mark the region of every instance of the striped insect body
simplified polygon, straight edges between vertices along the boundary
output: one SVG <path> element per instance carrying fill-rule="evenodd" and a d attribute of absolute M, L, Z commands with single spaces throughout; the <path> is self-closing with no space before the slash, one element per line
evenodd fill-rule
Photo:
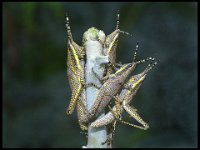
<path fill-rule="evenodd" d="M 154 58 L 149 57 L 149 58 L 138 61 L 135 62 L 135 57 L 136 53 L 135 53 L 133 62 L 124 65 L 113 74 L 110 75 L 108 80 L 104 83 L 100 89 L 97 97 L 94 103 L 94 104 L 89 111 L 90 115 L 90 117 L 88 118 L 96 118 L 108 104 L 112 98 L 112 96 L 116 95 L 117 93 L 121 88 L 125 81 L 130 75 L 137 65 L 144 62 L 148 60 L 154 60 Z M 94 119 L 90 119 L 92 120 Z"/>
<path fill-rule="evenodd" d="M 76 108 L 79 126 L 84 131 L 88 130 L 88 126 L 90 123 L 92 127 L 97 128 L 105 126 L 109 127 L 109 137 L 112 138 L 115 130 L 116 123 L 119 122 L 137 128 L 145 130 L 149 128 L 149 126 L 139 115 L 134 107 L 129 105 L 145 79 L 148 73 L 158 62 L 152 56 L 135 62 L 138 50 L 138 42 L 136 45 L 132 63 L 120 64 L 116 62 L 116 52 L 120 33 L 132 36 L 130 33 L 123 31 L 119 29 L 119 12 L 117 16 L 116 28 L 113 32 L 106 36 L 103 31 L 93 27 L 89 28 L 83 35 L 82 46 L 80 46 L 73 40 L 68 15 L 66 18 L 66 24 L 68 40 L 67 43 L 68 47 L 67 54 L 67 74 L 70 87 L 72 93 L 69 105 L 66 111 L 68 115 L 73 113 L 74 109 Z M 147 61 L 151 61 L 144 71 L 131 77 L 131 75 L 137 65 Z M 124 121 L 122 117 L 122 113 L 127 113 L 141 125 L 137 125 Z M 110 111 L 106 115 L 98 119 L 99 115 L 108 107 Z M 91 95 L 95 95 L 93 104 L 86 101 L 90 99 Z M 112 108 L 109 104 L 113 98 L 115 104 Z M 104 143 L 104 144 L 110 141 L 110 140 Z"/>

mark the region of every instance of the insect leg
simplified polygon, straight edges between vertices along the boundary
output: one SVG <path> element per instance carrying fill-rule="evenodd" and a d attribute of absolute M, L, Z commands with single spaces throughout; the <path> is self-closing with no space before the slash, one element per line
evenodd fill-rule
<path fill-rule="evenodd" d="M 117 70 L 119 70 L 119 68 L 123 66 L 122 64 L 118 63 L 112 64 L 114 63 L 109 63 L 109 66 L 107 67 L 112 67 L 116 73 Z M 111 74 L 112 74 L 112 73 L 111 72 Z"/>
<path fill-rule="evenodd" d="M 112 125 L 107 127 L 107 129 L 108 135 L 107 133 L 108 138 L 104 141 L 106 142 L 102 142 L 102 146 L 103 145 L 107 143 L 108 147 L 111 148 L 112 148 L 112 145 L 114 134 L 116 123 L 116 122 L 115 120 L 113 124 L 112 122 Z"/>
<path fill-rule="evenodd" d="M 100 143 L 103 145 L 107 143 L 110 143 L 110 139 L 108 137 L 104 142 Z"/>
<path fill-rule="evenodd" d="M 102 88 L 97 85 L 93 83 L 89 83 L 87 84 L 86 84 L 85 88 L 92 87 L 94 87 L 98 89 Z"/>
<path fill-rule="evenodd" d="M 83 87 L 81 86 L 83 85 L 79 86 L 76 93 L 74 97 L 71 98 L 69 106 L 67 110 L 67 115 L 72 114 L 72 112 L 73 112 L 76 105 L 77 100 L 79 95 L 80 95 L 82 89 Z"/>
<path fill-rule="evenodd" d="M 134 127 L 146 130 L 149 128 L 149 125 L 145 122 L 143 120 L 136 111 L 135 109 L 128 105 L 123 105 L 124 108 L 130 116 L 136 120 L 141 124 L 142 124 L 143 127 L 136 125 L 123 121 L 123 123 L 127 124 Z"/>
<path fill-rule="evenodd" d="M 77 113 L 79 125 L 82 131 L 84 131 L 88 129 L 87 126 L 87 124 L 83 123 L 83 121 L 85 118 L 85 112 L 86 114 L 85 110 L 86 112 L 85 108 L 86 109 L 84 105 L 81 100 L 80 98 L 77 103 L 76 109 L 77 107 Z"/>
<path fill-rule="evenodd" d="M 140 116 L 139 116 L 135 110 L 135 109 L 130 108 L 130 107 L 128 104 L 127 106 L 123 106 L 124 108 L 131 116 L 132 117 L 134 118 L 143 125 L 143 127 L 130 123 L 125 121 L 121 119 L 121 115 L 119 118 L 119 115 L 115 112 L 112 110 L 110 106 L 108 106 L 110 110 L 116 119 L 118 121 L 124 124 L 126 124 L 130 126 L 134 126 L 133 127 L 145 130 L 149 128 L 148 124 L 144 122 Z"/>
<path fill-rule="evenodd" d="M 72 95 L 69 106 L 67 112 L 67 114 L 71 114 L 73 111 L 75 107 L 77 100 L 79 97 L 84 86 L 83 86 L 84 84 L 79 75 L 78 76 L 78 72 L 75 69 L 72 64 L 69 64 L 68 72 L 68 76 L 71 84 L 70 83 L 72 90 Z M 68 51 L 69 53 L 68 55 L 70 56 L 71 55 L 70 51 Z"/>
<path fill-rule="evenodd" d="M 117 121 L 115 120 L 113 124 L 112 123 L 111 132 L 109 138 L 110 143 L 109 141 L 110 147 L 111 149 L 112 147 L 112 143 L 114 138 L 114 134 L 116 126 Z"/>
<path fill-rule="evenodd" d="M 115 99 L 116 113 L 118 118 L 121 119 L 121 107 L 120 102 L 118 96 L 117 94 L 117 96 L 113 96 L 114 100 Z"/>
<path fill-rule="evenodd" d="M 115 67 L 119 67 L 119 68 L 123 66 L 124 65 L 120 62 L 121 63 L 115 63 L 114 65 Z"/>
<path fill-rule="evenodd" d="M 107 143 L 110 148 L 112 147 L 112 143 L 113 139 L 116 126 L 117 121 L 115 119 L 114 121 L 110 127 L 108 127 L 108 137 L 105 142 L 102 142 L 102 146 L 103 145 Z M 111 111 L 112 111 L 113 115 L 115 114 L 116 115 L 116 114 L 112 109 L 109 104 L 108 106 Z M 118 116 L 119 115 L 116 116 L 117 118 Z"/>
<path fill-rule="evenodd" d="M 108 144 L 111 145 L 113 140 L 113 139 L 116 126 L 117 121 L 115 120 L 112 125 L 111 128 L 110 133 L 109 131 Z M 116 109 L 116 113 L 118 118 L 121 119 L 121 109 L 120 102 L 117 95 L 116 98 L 114 95 Z M 111 113 L 114 113 L 111 107 L 109 105 L 109 109 L 113 112 Z"/>
<path fill-rule="evenodd" d="M 114 122 L 115 120 L 115 118 L 111 112 L 108 112 L 105 116 L 99 119 L 98 119 L 91 123 L 91 126 L 94 127 L 98 128 L 99 127 L 106 126 Z M 116 106 L 115 107 L 114 105 L 113 110 L 116 110 Z"/>

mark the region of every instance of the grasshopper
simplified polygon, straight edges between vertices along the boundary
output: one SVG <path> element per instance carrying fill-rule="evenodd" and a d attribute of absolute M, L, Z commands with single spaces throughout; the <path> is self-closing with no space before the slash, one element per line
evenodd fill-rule
<path fill-rule="evenodd" d="M 68 38 L 68 55 L 67 64 L 68 68 L 67 71 L 69 78 L 70 87 L 72 90 L 72 98 L 71 98 L 69 106 L 67 110 L 67 114 L 71 114 L 73 111 L 75 107 L 77 100 L 83 89 L 84 83 L 84 55 L 85 55 L 83 47 L 80 46 L 73 41 L 73 39 L 70 28 L 69 23 L 69 19 L 70 18 L 66 17 L 66 23 Z"/>
<path fill-rule="evenodd" d="M 122 33 L 132 36 L 132 35 L 127 32 L 123 31 L 122 32 L 119 28 L 119 16 L 120 16 L 118 12 L 117 17 L 116 29 L 111 33 L 112 34 L 107 35 L 105 40 L 104 47 L 103 51 L 104 55 L 108 55 L 109 57 L 109 62 L 107 66 L 106 67 L 106 76 L 107 76 L 114 73 L 113 69 L 117 69 L 115 67 L 115 65 L 118 65 L 115 63 L 116 57 L 116 46 L 117 48 L 119 34 Z"/>
<path fill-rule="evenodd" d="M 83 47 L 80 46 L 73 41 L 73 39 L 70 28 L 69 23 L 69 19 L 70 18 L 66 17 L 66 23 L 68 39 L 68 48 L 67 71 L 67 75 L 68 73 L 70 87 L 72 91 L 72 95 L 69 106 L 66 113 L 68 114 L 72 114 L 77 103 L 77 114 L 80 127 L 83 130 L 87 130 L 87 128 L 86 124 L 84 124 L 82 120 L 87 118 L 85 116 L 87 112 L 86 107 L 85 88 L 84 89 L 85 84 L 84 75 L 84 63 L 85 65 L 84 58 L 85 52 Z M 85 123 L 87 121 L 86 119 Z"/>
<path fill-rule="evenodd" d="M 116 119 L 120 120 L 121 117 L 120 117 L 124 110 L 126 110 L 129 115 L 134 118 L 140 123 L 141 123 L 143 127 L 132 125 L 133 126 L 137 128 L 144 129 L 144 130 L 148 129 L 148 124 L 144 122 L 141 118 L 137 113 L 135 108 L 133 108 L 129 105 L 136 94 L 141 85 L 145 79 L 147 74 L 157 63 L 156 61 L 152 66 L 148 65 L 146 69 L 141 73 L 133 76 L 127 81 L 120 93 L 119 96 L 114 97 L 116 100 L 116 104 L 112 109 L 112 111 L 108 112 L 105 116 L 95 121 L 90 125 L 93 127 L 101 127 L 109 124 L 114 122 Z M 121 103 L 123 104 L 119 106 L 119 103 Z"/>
<path fill-rule="evenodd" d="M 69 49 L 68 52 L 68 57 L 72 57 L 69 55 L 72 55 L 74 57 L 75 61 L 72 61 L 72 59 L 68 58 L 68 63 L 67 61 L 68 67 L 68 72 L 70 87 L 72 90 L 72 98 L 71 98 L 69 106 L 67 110 L 67 114 L 71 114 L 73 111 L 76 105 L 77 99 L 78 99 L 81 92 L 85 93 L 84 89 L 83 91 L 84 83 L 84 64 L 85 49 L 74 42 L 71 31 L 69 23 L 69 19 L 67 15 L 66 19 L 66 23 L 68 39 L 68 45 Z M 103 52 L 104 52 L 105 55 L 109 54 L 111 62 L 114 63 L 115 63 L 116 53 L 116 47 L 117 39 L 119 35 L 120 32 L 127 34 L 129 34 L 118 29 L 119 25 L 119 15 L 118 13 L 117 21 L 116 30 L 105 38 L 105 42 L 104 39 L 99 39 L 99 41 L 105 47 Z M 84 105 L 79 104 L 78 107 L 77 111 L 79 114 L 83 114 L 79 112 L 84 112 L 81 110 L 85 109 L 86 110 L 87 109 L 83 108 L 86 103 L 84 99 L 84 101 L 82 100 L 84 104 Z M 75 75 L 72 75 L 72 69 L 72 67 L 75 73 L 73 73 Z M 113 68 L 108 67 L 108 70 L 110 70 Z M 83 39 L 83 43 L 85 43 L 85 39 Z M 77 77 L 78 81 L 74 81 Z M 81 116 L 83 115 L 79 115 L 77 116 Z M 85 96 L 80 96 L 83 97 Z"/>
<path fill-rule="evenodd" d="M 80 87 L 81 85 L 80 86 L 80 82 L 81 84 L 79 75 L 77 75 L 77 73 L 74 68 L 73 65 L 74 63 L 70 60 L 71 58 L 71 54 L 69 50 L 68 51 L 68 60 L 70 63 L 68 63 L 68 75 L 70 86 L 72 90 L 72 98 L 75 97 L 77 93 L 76 92 L 76 87 Z M 84 88 L 77 99 L 77 111 L 79 124 L 82 130 L 87 130 L 87 126 L 82 123 L 81 123 L 80 119 L 81 120 L 84 115 L 85 111 L 86 100 L 85 99 L 85 91 Z M 73 64 L 70 64 L 71 62 Z M 70 67 L 71 65 L 71 69 Z"/>
<path fill-rule="evenodd" d="M 136 111 L 138 110 L 129 105 L 131 103 L 132 99 L 135 95 L 143 82 L 145 79 L 147 74 L 157 63 L 156 61 L 151 67 L 150 64 L 148 66 L 142 73 L 132 76 L 126 83 L 123 88 L 119 96 L 114 97 L 116 100 L 116 104 L 112 109 L 110 108 L 112 107 L 108 106 L 111 111 L 109 112 L 103 117 L 97 120 L 92 123 L 91 124 L 92 127 L 100 127 L 108 125 L 112 123 L 112 126 L 110 127 L 108 139 L 104 142 L 101 144 L 109 143 L 107 144 L 111 144 L 113 137 L 115 129 L 116 123 L 118 121 L 125 124 L 141 129 L 146 130 L 149 128 L 149 125 L 145 122 L 143 120 Z M 122 120 L 121 117 L 122 114 L 124 110 L 133 118 L 139 122 L 142 126 L 139 126 Z M 122 105 L 119 104 L 122 103 Z"/>
<path fill-rule="evenodd" d="M 126 79 L 131 73 L 135 68 L 136 66 L 137 65 L 144 62 L 148 60 L 153 60 L 155 59 L 151 57 L 135 62 L 135 56 L 134 54 L 134 58 L 132 63 L 129 63 L 124 65 L 118 70 L 113 74 L 109 76 L 107 80 L 102 86 L 99 91 L 98 95 L 93 105 L 89 111 L 90 115 L 89 118 L 92 120 L 97 117 L 108 104 L 112 98 L 112 96 L 117 94 L 117 93 L 124 83 Z M 106 80 L 104 79 L 103 78 L 99 80 Z"/>

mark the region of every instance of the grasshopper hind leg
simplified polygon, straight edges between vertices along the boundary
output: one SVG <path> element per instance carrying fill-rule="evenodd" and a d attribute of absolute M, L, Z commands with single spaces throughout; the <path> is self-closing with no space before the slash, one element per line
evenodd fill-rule
<path fill-rule="evenodd" d="M 140 126 L 127 122 L 123 120 L 122 120 L 120 107 L 120 103 L 118 98 L 114 97 L 116 102 L 116 112 L 114 112 L 110 106 L 108 106 L 110 110 L 116 119 L 118 121 L 124 124 L 126 124 L 133 127 L 141 129 L 146 130 L 149 128 L 149 125 L 145 122 L 143 120 L 138 114 L 136 111 L 137 111 L 137 109 L 130 107 L 132 106 L 126 105 L 123 106 L 124 108 L 131 117 L 135 119 L 140 123 L 143 125 L 141 126 Z"/>
<path fill-rule="evenodd" d="M 71 98 L 73 99 L 70 100 L 70 102 L 69 106 L 66 112 L 68 116 L 69 115 L 72 114 L 73 110 L 74 111 L 76 104 L 78 98 L 81 92 L 82 86 L 80 86 L 77 90 L 77 92 L 75 96 Z"/>
<path fill-rule="evenodd" d="M 133 118 L 143 126 L 139 126 L 125 121 L 121 120 L 122 123 L 135 127 L 140 129 L 147 130 L 149 127 L 149 125 L 144 121 L 143 120 L 136 111 L 138 111 L 136 109 L 128 105 L 124 105 L 126 106 L 123 106 L 126 111 L 130 116 L 131 117 Z"/>
<path fill-rule="evenodd" d="M 87 84 L 86 84 L 85 88 L 91 87 L 95 87 L 96 89 L 100 89 L 101 87 L 93 83 L 89 83 Z"/>

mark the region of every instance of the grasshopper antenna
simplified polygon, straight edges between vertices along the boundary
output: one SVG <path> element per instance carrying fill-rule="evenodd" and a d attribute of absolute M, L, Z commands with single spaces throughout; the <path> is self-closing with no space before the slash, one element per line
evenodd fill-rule
<path fill-rule="evenodd" d="M 117 15 L 117 19 L 116 30 L 120 29 L 119 28 L 119 16 L 120 18 L 119 9 Z"/>
<path fill-rule="evenodd" d="M 160 60 L 159 59 L 153 63 L 152 61 L 147 67 L 144 72 L 146 74 L 151 70 L 158 64 Z"/>
<path fill-rule="evenodd" d="M 67 12 L 66 13 L 66 19 L 65 23 L 66 21 L 67 34 L 69 39 L 72 40 L 72 38 L 73 40 L 72 35 L 69 23 L 69 18 Z"/>
<path fill-rule="evenodd" d="M 120 30 L 119 31 L 119 32 L 127 35 L 133 37 L 133 35 L 127 32 Z"/>
<path fill-rule="evenodd" d="M 139 64 L 150 60 L 152 61 L 156 59 L 153 57 L 148 57 L 148 58 L 140 60 L 136 62 L 135 63 L 135 64 Z"/>
<path fill-rule="evenodd" d="M 135 48 L 135 50 L 133 60 L 134 63 L 138 50 L 139 46 L 138 41 Z"/>
<path fill-rule="evenodd" d="M 117 30 L 121 33 L 125 34 L 132 37 L 133 35 L 127 32 L 123 31 L 119 29 L 119 25 L 120 21 L 119 22 L 120 16 L 119 9 L 117 15 L 117 19 L 116 30 Z"/>
<path fill-rule="evenodd" d="M 153 61 L 156 59 L 153 57 L 149 57 L 145 59 L 140 60 L 136 62 L 135 61 L 137 54 L 139 46 L 139 45 L 138 41 L 135 48 L 135 50 L 133 58 L 133 63 L 134 61 L 136 65 L 137 64 L 143 63 L 150 60 Z"/>

